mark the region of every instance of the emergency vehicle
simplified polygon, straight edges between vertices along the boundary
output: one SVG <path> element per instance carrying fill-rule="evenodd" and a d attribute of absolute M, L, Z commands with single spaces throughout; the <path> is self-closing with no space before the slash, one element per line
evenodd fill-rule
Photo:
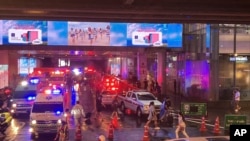
<path fill-rule="evenodd" d="M 27 81 L 21 81 L 15 89 L 13 93 L 13 95 L 11 101 L 11 110 L 10 110 L 13 116 L 17 116 L 18 114 L 22 114 L 26 113 L 29 114 L 35 99 L 37 94 L 37 85 L 35 84 L 30 83 Z"/>
<path fill-rule="evenodd" d="M 64 106 L 63 97 L 59 89 L 47 89 L 42 92 L 38 94 L 31 110 L 30 119 L 30 127 L 29 132 L 31 132 L 31 138 L 37 137 L 41 133 L 56 133 L 58 128 L 61 124 L 63 119 L 65 121 L 65 117 L 64 113 L 65 109 Z"/>

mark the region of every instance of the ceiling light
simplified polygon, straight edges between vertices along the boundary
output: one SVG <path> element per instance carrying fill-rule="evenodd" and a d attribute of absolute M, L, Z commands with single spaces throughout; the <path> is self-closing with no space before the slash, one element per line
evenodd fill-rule
<path fill-rule="evenodd" d="M 33 14 L 45 14 L 46 12 L 42 10 L 27 10 L 25 11 L 24 12 L 24 13 Z"/>

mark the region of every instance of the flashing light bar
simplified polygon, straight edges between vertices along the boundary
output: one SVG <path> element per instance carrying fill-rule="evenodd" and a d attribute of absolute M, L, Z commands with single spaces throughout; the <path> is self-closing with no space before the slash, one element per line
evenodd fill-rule
<path fill-rule="evenodd" d="M 52 94 L 61 94 L 62 93 L 60 89 L 53 89 L 52 92 Z"/>
<path fill-rule="evenodd" d="M 56 115 L 59 115 L 63 112 L 60 111 L 56 111 Z"/>
<path fill-rule="evenodd" d="M 35 100 L 36 97 L 34 96 L 30 96 L 26 99 L 29 101 Z"/>
<path fill-rule="evenodd" d="M 32 78 L 28 81 L 32 84 L 38 84 L 40 82 L 39 78 Z"/>

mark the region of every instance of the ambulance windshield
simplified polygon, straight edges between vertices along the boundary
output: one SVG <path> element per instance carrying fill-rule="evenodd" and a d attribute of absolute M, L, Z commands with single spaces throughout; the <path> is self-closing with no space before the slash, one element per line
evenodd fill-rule
<path fill-rule="evenodd" d="M 58 111 L 63 112 L 63 103 L 59 102 L 57 103 L 34 103 L 32 112 L 35 113 L 43 113 L 48 112 L 46 113 L 51 112 L 52 112 L 54 113 Z"/>

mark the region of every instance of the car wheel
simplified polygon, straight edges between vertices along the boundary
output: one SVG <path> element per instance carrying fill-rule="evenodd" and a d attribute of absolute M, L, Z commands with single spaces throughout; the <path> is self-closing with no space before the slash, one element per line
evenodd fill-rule
<path fill-rule="evenodd" d="M 31 139 L 35 139 L 36 137 L 35 133 L 31 133 Z"/>
<path fill-rule="evenodd" d="M 126 110 L 124 103 L 122 103 L 121 106 L 121 110 L 124 114 L 125 112 L 125 108 Z"/>
<path fill-rule="evenodd" d="M 140 118 L 142 117 L 142 112 L 140 108 L 137 108 L 136 115 L 139 119 Z"/>

